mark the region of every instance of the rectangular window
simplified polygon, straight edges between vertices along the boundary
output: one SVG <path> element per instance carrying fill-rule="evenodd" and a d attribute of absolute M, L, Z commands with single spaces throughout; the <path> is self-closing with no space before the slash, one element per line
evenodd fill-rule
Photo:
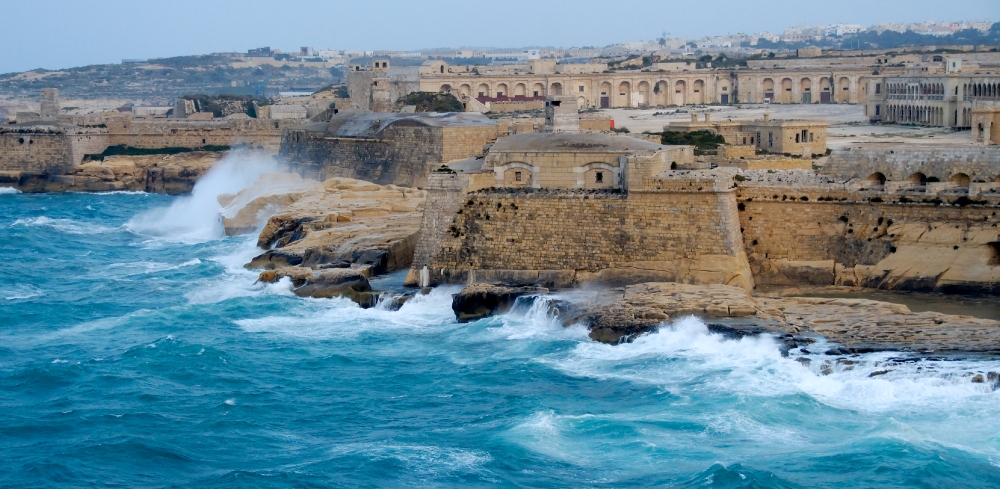
<path fill-rule="evenodd" d="M 761 134 L 762 133 L 758 132 L 756 134 L 756 139 L 758 142 L 759 145 L 761 141 Z"/>
<path fill-rule="evenodd" d="M 881 92 L 881 83 L 876 83 L 875 88 L 875 92 L 876 94 L 880 94 Z"/>
<path fill-rule="evenodd" d="M 519 182 L 522 181 L 522 172 L 518 171 L 516 172 L 515 173 L 515 181 Z"/>
<path fill-rule="evenodd" d="M 728 91 L 728 87 L 723 87 L 722 90 L 724 92 Z"/>
<path fill-rule="evenodd" d="M 537 91 L 533 91 L 533 96 L 537 97 L 539 96 L 539 92 Z"/>
<path fill-rule="evenodd" d="M 768 134 L 768 145 L 769 147 L 773 147 L 773 134 L 774 133 L 770 132 Z"/>
<path fill-rule="evenodd" d="M 801 140 L 802 142 L 806 142 L 808 131 L 806 130 L 802 130 L 801 133 Z"/>
<path fill-rule="evenodd" d="M 497 97 L 501 97 L 503 96 L 503 92 L 497 92 L 496 95 Z"/>
<path fill-rule="evenodd" d="M 755 139 L 756 138 L 752 137 L 750 139 L 750 145 L 755 145 Z"/>
<path fill-rule="evenodd" d="M 809 133 L 809 143 L 814 142 L 814 133 Z"/>
<path fill-rule="evenodd" d="M 880 115 L 880 105 L 876 105 L 875 108 L 875 114 L 876 116 Z"/>
<path fill-rule="evenodd" d="M 596 173 L 596 183 L 603 183 L 603 172 L 599 171 L 597 172 Z"/>
<path fill-rule="evenodd" d="M 480 92 L 477 94 L 481 97 L 484 96 L 484 92 Z"/>
<path fill-rule="evenodd" d="M 744 145 L 748 144 L 747 143 L 747 138 L 745 137 L 742 138 L 743 144 Z"/>
<path fill-rule="evenodd" d="M 585 88 L 584 86 L 579 86 L 579 92 L 584 92 Z"/>

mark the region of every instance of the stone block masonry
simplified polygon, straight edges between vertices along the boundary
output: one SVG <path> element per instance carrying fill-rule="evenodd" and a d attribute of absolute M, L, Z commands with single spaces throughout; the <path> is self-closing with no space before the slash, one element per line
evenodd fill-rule
<path fill-rule="evenodd" d="M 457 127 L 432 127 L 412 125 L 393 124 L 382 131 L 377 138 L 335 137 L 319 132 L 297 129 L 285 131 L 280 157 L 291 165 L 292 169 L 307 178 L 322 180 L 333 178 L 354 178 L 384 185 L 391 184 L 414 187 L 424 187 L 431 172 L 445 163 L 482 154 L 484 145 L 497 137 L 497 126 Z"/>
<path fill-rule="evenodd" d="M 650 281 L 674 281 L 684 283 L 722 283 L 752 289 L 753 281 L 739 232 L 735 197 L 732 192 L 633 192 L 629 194 L 611 190 L 566 190 L 485 189 L 466 194 L 459 209 L 453 213 L 447 226 L 426 227 L 421 230 L 421 241 L 428 240 L 426 249 L 419 246 L 414 268 L 429 264 L 432 283 L 495 281 L 540 283 L 560 287 L 596 281 L 608 283 L 634 283 Z M 433 191 L 429 196 L 428 209 L 436 205 L 447 212 L 455 202 L 432 203 Z M 437 249 L 428 255 L 427 248 Z"/>

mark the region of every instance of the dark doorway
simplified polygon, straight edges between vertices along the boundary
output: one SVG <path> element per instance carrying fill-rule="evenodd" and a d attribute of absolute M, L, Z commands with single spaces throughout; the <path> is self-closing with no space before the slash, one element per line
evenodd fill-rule
<path fill-rule="evenodd" d="M 831 93 L 829 92 L 821 92 L 821 98 L 820 103 L 823 104 L 830 104 L 831 102 Z"/>
<path fill-rule="evenodd" d="M 606 96 L 602 96 L 601 98 L 600 96 L 600 108 L 605 109 L 610 107 L 610 97 Z"/>
<path fill-rule="evenodd" d="M 722 94 L 721 97 L 721 103 L 724 104 L 728 104 L 729 102 L 729 95 L 727 94 Z"/>

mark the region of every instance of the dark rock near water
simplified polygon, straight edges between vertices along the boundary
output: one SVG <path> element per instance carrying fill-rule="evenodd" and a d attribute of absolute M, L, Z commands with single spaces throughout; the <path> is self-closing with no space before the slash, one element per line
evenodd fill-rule
<path fill-rule="evenodd" d="M 378 294 L 373 292 L 365 274 L 358 270 L 348 269 L 334 269 L 317 271 L 302 267 L 284 267 L 273 270 L 266 270 L 260 274 L 258 281 L 272 283 L 287 277 L 291 279 L 295 294 L 301 297 L 323 298 L 344 297 L 351 299 L 363 307 L 372 307 L 377 304 Z"/>
<path fill-rule="evenodd" d="M 519 297 L 548 293 L 548 289 L 536 286 L 474 284 L 466 287 L 453 297 L 452 308 L 459 322 L 469 322 L 507 312 L 512 308 Z"/>
<path fill-rule="evenodd" d="M 244 266 L 248 269 L 274 269 L 286 267 L 295 267 L 300 266 L 303 262 L 303 257 L 297 254 L 287 253 L 277 250 L 270 250 L 253 258 L 249 263 Z"/>

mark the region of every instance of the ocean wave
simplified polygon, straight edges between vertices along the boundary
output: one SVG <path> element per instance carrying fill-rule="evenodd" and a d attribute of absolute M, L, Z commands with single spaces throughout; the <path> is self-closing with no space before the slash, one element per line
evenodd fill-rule
<path fill-rule="evenodd" d="M 44 296 L 44 291 L 43 290 L 33 286 L 20 284 L 20 285 L 15 284 L 10 286 L 0 286 L 0 296 L 9 301 L 24 300 Z"/>
<path fill-rule="evenodd" d="M 990 403 L 1000 399 L 1000 393 L 987 384 L 970 382 L 974 372 L 1000 371 L 1000 362 L 993 360 L 954 361 L 912 358 L 899 360 L 899 353 L 874 353 L 841 358 L 823 355 L 796 355 L 794 349 L 790 357 L 782 357 L 775 338 L 767 335 L 734 339 L 709 332 L 703 321 L 686 316 L 653 333 L 641 336 L 630 344 L 610 345 L 584 340 L 569 351 L 545 355 L 539 361 L 571 376 L 619 380 L 660 386 L 677 395 L 713 394 L 718 395 L 729 393 L 766 397 L 805 394 L 819 402 L 837 408 L 858 411 L 880 412 L 916 408 L 930 410 L 954 407 L 971 399 Z"/>
<path fill-rule="evenodd" d="M 122 274 L 122 276 L 129 276 L 150 274 L 181 269 L 186 267 L 198 265 L 202 263 L 201 259 L 194 258 L 183 263 L 175 265 L 158 262 L 148 262 L 144 261 L 140 262 L 116 263 L 108 264 L 105 268 L 110 269 L 124 268 L 128 269 L 137 268 L 142 269 L 139 271 Z"/>
<path fill-rule="evenodd" d="M 81 235 L 89 235 L 110 233 L 116 229 L 89 223 L 83 223 L 67 219 L 54 219 L 43 216 L 39 217 L 18 219 L 9 227 L 47 227 L 66 234 Z"/>
<path fill-rule="evenodd" d="M 0 187 L 0 195 L 9 194 L 20 194 L 21 192 L 20 190 L 12 187 Z"/>
<path fill-rule="evenodd" d="M 375 443 L 354 443 L 339 445 L 330 450 L 331 457 L 335 459 L 344 458 L 360 458 L 370 461 L 394 460 L 402 464 L 408 472 L 425 476 L 439 476 L 464 472 L 483 473 L 487 470 L 484 466 L 493 459 L 486 451 L 424 445 L 397 444 L 389 442 Z"/>

